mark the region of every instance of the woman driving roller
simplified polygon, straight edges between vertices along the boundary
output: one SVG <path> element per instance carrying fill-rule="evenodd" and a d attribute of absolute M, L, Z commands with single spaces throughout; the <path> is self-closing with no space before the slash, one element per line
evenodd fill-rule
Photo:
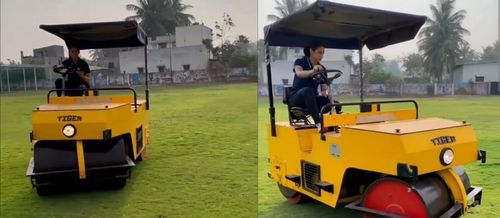
<path fill-rule="evenodd" d="M 329 103 L 328 92 L 329 88 L 327 84 L 321 83 L 321 84 L 313 79 L 313 76 L 320 73 L 326 69 L 320 62 L 322 59 L 326 48 L 318 41 L 314 41 L 304 48 L 304 57 L 295 60 L 293 72 L 295 73 L 289 102 L 292 107 L 299 107 L 306 108 L 311 115 L 318 129 L 320 128 L 320 109 L 325 105 Z M 337 113 L 340 113 L 341 107 L 336 107 Z M 318 94 L 318 86 L 320 87 Z"/>

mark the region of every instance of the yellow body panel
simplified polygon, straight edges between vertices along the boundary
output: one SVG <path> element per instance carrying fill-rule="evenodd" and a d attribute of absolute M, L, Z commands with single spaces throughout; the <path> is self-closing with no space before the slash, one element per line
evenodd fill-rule
<path fill-rule="evenodd" d="M 88 105 L 51 105 L 51 107 L 44 105 L 39 107 L 50 110 L 40 110 L 34 111 L 32 124 L 33 130 L 33 138 L 36 140 L 89 140 L 94 139 L 96 140 L 103 139 L 103 130 L 112 129 L 112 137 L 114 137 L 136 131 L 134 129 L 147 122 L 147 112 L 144 105 L 140 105 L 136 113 L 134 107 L 129 104 L 123 103 L 121 104 L 114 104 L 107 108 L 96 104 Z M 75 137 L 68 138 L 62 134 L 62 129 L 66 124 L 71 124 L 75 126 L 77 130 Z M 66 120 L 66 117 L 71 118 Z"/>
<path fill-rule="evenodd" d="M 307 195 L 330 206 L 336 207 L 345 173 L 350 168 L 380 173 L 382 175 L 398 176 L 397 164 L 405 164 L 418 167 L 418 175 L 434 172 L 443 172 L 440 174 L 447 183 L 457 183 L 452 171 L 452 166 L 458 166 L 477 161 L 478 145 L 474 131 L 469 124 L 436 118 L 424 119 L 416 119 L 415 110 L 404 110 L 393 112 L 373 112 L 357 114 L 326 115 L 325 126 L 333 126 L 337 125 L 341 127 L 339 133 L 329 132 L 325 134 L 325 141 L 321 140 L 317 128 L 305 129 L 296 129 L 287 123 L 276 123 L 276 137 L 271 136 L 270 125 L 268 131 L 270 175 L 273 180 L 284 186 Z M 301 161 L 306 161 L 320 166 L 320 180 L 334 185 L 334 194 L 321 190 L 320 196 L 313 193 L 285 178 L 286 175 L 301 175 Z M 447 166 L 442 165 L 440 161 L 440 153 L 445 148 L 452 148 L 455 156 L 453 162 Z M 355 124 L 368 116 L 380 116 L 385 117 L 394 117 L 390 120 L 371 124 Z M 432 140 L 443 136 L 453 136 L 455 141 L 439 145 L 435 145 Z M 464 191 L 454 191 L 456 198 L 462 200 Z M 395 129 L 400 129 L 397 133 Z"/>
<path fill-rule="evenodd" d="M 86 177 L 86 172 L 85 163 L 83 146 L 83 142 L 80 140 L 79 139 L 76 143 L 77 149 L 77 157 L 78 161 L 79 177 L 81 179 L 85 179 Z"/>
<path fill-rule="evenodd" d="M 353 125 L 365 123 L 371 123 L 384 121 L 407 120 L 416 119 L 416 109 L 406 109 L 408 110 L 388 111 L 376 111 L 363 113 L 345 114 L 324 114 L 324 126 L 338 126 Z M 375 105 L 372 105 L 373 108 Z"/>
<path fill-rule="evenodd" d="M 105 136 L 111 138 L 125 135 L 129 135 L 131 139 L 131 149 L 133 153 L 133 161 L 139 156 L 141 151 L 149 144 L 149 112 L 146 108 L 145 100 L 137 100 L 137 105 L 135 105 L 133 96 L 98 96 L 66 97 L 51 97 L 48 104 L 42 105 L 33 110 L 32 123 L 32 141 L 55 140 L 67 140 L 76 141 L 78 162 L 79 175 L 82 180 L 86 177 L 83 144 L 82 140 L 105 140 L 104 131 L 111 131 L 111 135 Z M 73 125 L 76 129 L 76 133 L 73 137 L 68 137 L 63 134 L 63 127 L 69 124 Z M 142 134 L 143 146 L 139 152 L 136 139 L 137 129 L 142 125 Z"/>

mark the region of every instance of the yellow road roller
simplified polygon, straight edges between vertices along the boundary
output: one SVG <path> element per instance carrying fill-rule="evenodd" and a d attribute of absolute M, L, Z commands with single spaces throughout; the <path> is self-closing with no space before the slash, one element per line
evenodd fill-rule
<path fill-rule="evenodd" d="M 341 205 L 360 211 L 367 217 L 456 217 L 462 215 L 471 207 L 481 203 L 482 189 L 472 185 L 462 165 L 486 160 L 486 152 L 479 149 L 476 136 L 470 123 L 437 118 L 419 118 L 417 101 L 408 100 L 365 102 L 363 98 L 363 76 L 359 77 L 361 81 L 360 102 L 327 104 L 320 111 L 320 130 L 309 121 L 307 109 L 288 105 L 289 121 L 276 122 L 275 117 L 271 64 L 268 46 L 305 47 L 312 41 L 319 41 L 327 48 L 359 50 L 359 60 L 362 61 L 362 48 L 376 49 L 413 39 L 425 21 L 426 17 L 341 4 L 325 1 L 317 1 L 311 5 L 263 28 L 265 33 L 270 122 L 268 126 L 268 151 L 269 177 L 278 184 L 279 191 L 290 202 L 299 203 L 306 199 L 313 199 L 333 207 Z M 331 109 L 340 106 L 344 108 L 355 107 L 355 113 L 339 113 Z M 288 91 L 285 87 L 283 103 L 287 103 Z"/>
<path fill-rule="evenodd" d="M 32 131 L 29 136 L 33 147 L 33 156 L 30 161 L 27 172 L 33 186 L 39 195 L 49 194 L 66 184 L 93 182 L 110 184 L 118 188 L 124 187 L 131 174 L 131 168 L 136 162 L 145 158 L 149 141 L 149 100 L 148 81 L 146 80 L 145 100 L 138 99 L 136 91 L 130 87 L 114 88 L 88 88 L 79 90 L 62 88 L 48 91 L 46 103 L 35 108 L 32 115 Z M 121 47 L 144 47 L 145 55 L 145 74 L 148 79 L 147 62 L 147 36 L 134 20 L 121 22 L 88 23 L 53 25 L 41 25 L 40 28 L 60 37 L 64 40 L 68 47 L 73 46 L 82 49 L 91 49 Z M 66 78 L 71 70 L 56 66 L 55 70 Z M 74 95 L 79 91 L 82 95 Z M 74 93 L 69 96 L 64 93 Z"/>

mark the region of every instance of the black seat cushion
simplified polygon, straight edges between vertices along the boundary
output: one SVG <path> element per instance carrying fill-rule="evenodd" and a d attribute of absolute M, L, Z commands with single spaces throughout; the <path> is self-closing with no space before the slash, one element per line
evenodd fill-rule
<path fill-rule="evenodd" d="M 308 111 L 305 109 L 301 107 L 292 107 L 291 106 L 290 111 L 294 116 L 299 117 L 306 117 L 308 115 Z"/>

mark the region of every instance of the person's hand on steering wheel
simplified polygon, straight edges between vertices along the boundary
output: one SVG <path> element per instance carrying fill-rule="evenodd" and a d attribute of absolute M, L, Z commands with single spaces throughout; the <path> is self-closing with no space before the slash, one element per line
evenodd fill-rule
<path fill-rule="evenodd" d="M 60 74 L 64 74 L 67 73 L 67 68 L 63 65 L 54 65 L 53 68 L 53 72 Z"/>
<path fill-rule="evenodd" d="M 322 66 L 320 65 L 314 65 L 313 68 L 313 73 L 312 71 L 311 77 L 319 73 L 319 72 L 324 70 Z"/>

